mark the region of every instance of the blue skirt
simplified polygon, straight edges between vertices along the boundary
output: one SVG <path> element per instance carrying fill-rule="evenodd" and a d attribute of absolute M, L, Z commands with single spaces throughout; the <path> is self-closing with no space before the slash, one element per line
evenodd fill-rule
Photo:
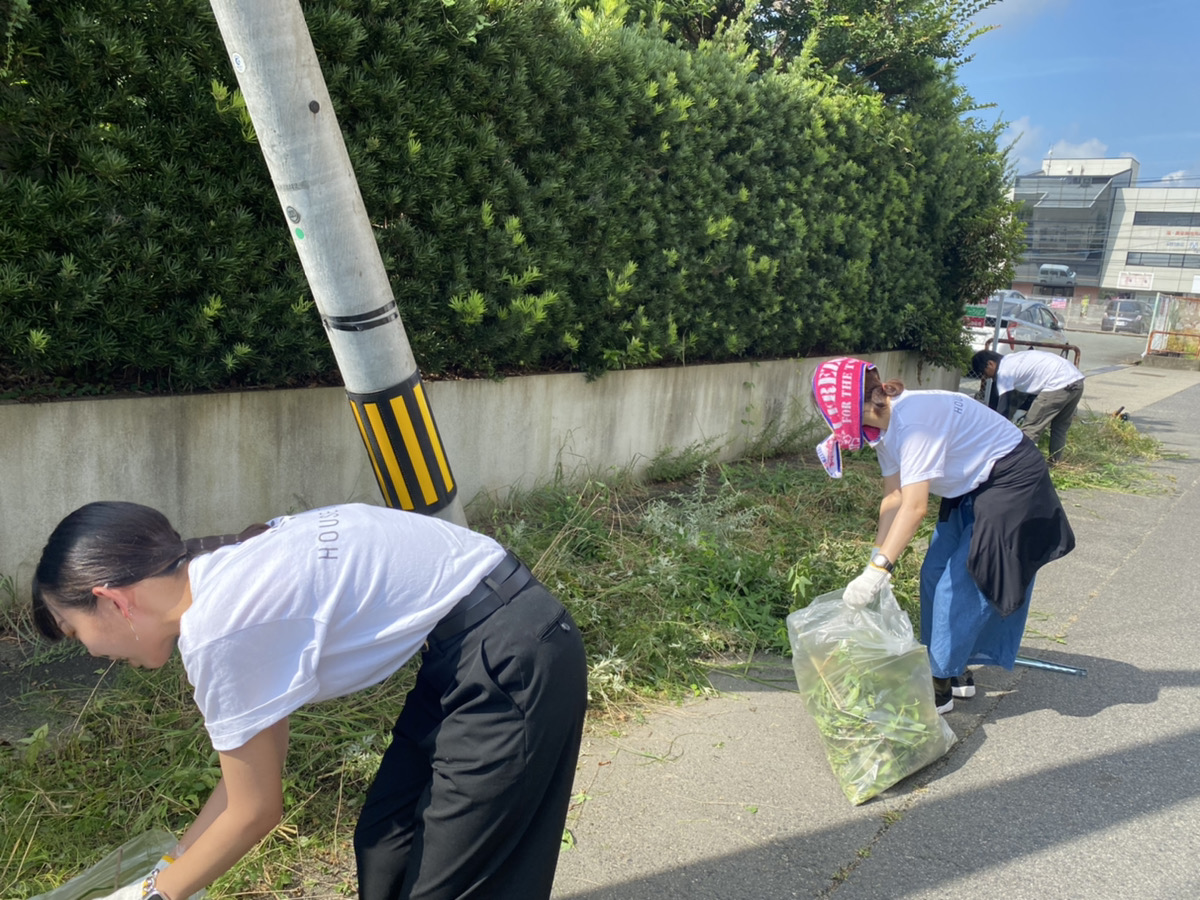
<path fill-rule="evenodd" d="M 997 665 L 1009 669 L 1013 667 L 1024 632 L 1033 589 L 1033 578 L 1029 582 L 1024 604 L 1005 618 L 988 600 L 969 573 L 967 564 L 975 521 L 973 495 L 966 495 L 951 512 L 948 519 L 937 525 L 920 573 L 920 640 L 928 648 L 933 676 L 939 678 L 959 676 L 969 664 Z"/>

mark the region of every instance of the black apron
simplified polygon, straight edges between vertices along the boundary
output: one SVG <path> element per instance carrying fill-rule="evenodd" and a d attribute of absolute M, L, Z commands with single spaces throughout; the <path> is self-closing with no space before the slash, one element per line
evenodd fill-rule
<path fill-rule="evenodd" d="M 1075 537 L 1050 477 L 1045 458 L 1031 441 L 1024 436 L 1015 448 L 995 462 L 988 478 L 966 496 L 973 496 L 975 521 L 968 558 L 968 571 L 984 595 L 1004 617 L 1022 607 L 1029 586 L 1042 566 L 1071 552 L 1075 546 Z M 962 497 L 942 499 L 938 521 L 945 521 Z"/>

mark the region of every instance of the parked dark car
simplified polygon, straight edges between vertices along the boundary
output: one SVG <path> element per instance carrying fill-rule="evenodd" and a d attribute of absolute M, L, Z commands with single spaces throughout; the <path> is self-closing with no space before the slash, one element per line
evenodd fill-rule
<path fill-rule="evenodd" d="M 1148 330 L 1149 322 L 1149 317 L 1143 305 L 1140 301 L 1130 299 L 1108 300 L 1101 322 L 1101 331 L 1144 333 Z"/>

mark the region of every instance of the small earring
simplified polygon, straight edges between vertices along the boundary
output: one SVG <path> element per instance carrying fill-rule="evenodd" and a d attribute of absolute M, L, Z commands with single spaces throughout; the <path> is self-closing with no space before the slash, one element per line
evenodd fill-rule
<path fill-rule="evenodd" d="M 132 621 L 127 618 L 127 621 L 131 629 L 135 636 L 135 641 L 140 641 L 140 638 L 137 633 L 136 630 L 132 624 Z"/>

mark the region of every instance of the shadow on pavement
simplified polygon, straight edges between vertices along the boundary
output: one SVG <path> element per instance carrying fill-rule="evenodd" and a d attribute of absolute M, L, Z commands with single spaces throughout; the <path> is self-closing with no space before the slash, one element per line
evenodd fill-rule
<path fill-rule="evenodd" d="M 1046 702 L 1034 708 L 1049 708 L 1070 717 L 1090 717 L 1112 706 L 1131 704 L 1148 704 L 1157 700 L 1160 689 L 1166 687 L 1200 687 L 1200 670 L 1144 670 L 1117 660 L 1040 649 L 1023 655 L 1048 662 L 1086 670 L 1086 677 L 1082 677 L 1019 667 L 1012 674 L 994 667 L 982 667 L 976 674 L 982 692 L 994 687 L 1004 693 L 1008 692 L 1016 674 L 1022 673 L 1052 680 L 1057 688 L 1046 693 Z M 734 694 L 780 690 L 796 693 L 796 683 L 790 660 L 774 657 L 760 657 L 749 663 L 718 668 L 710 671 L 710 681 L 719 692 Z M 989 709 L 989 716 L 1005 716 L 1005 708 Z M 969 700 L 955 708 L 971 712 Z M 1029 710 L 1024 708 L 1010 714 L 1023 714 Z"/>
<path fill-rule="evenodd" d="M 807 860 L 827 856 L 830 847 L 854 848 L 863 842 L 861 822 L 779 840 L 610 886 L 560 895 L 581 900 L 663 900 L 670 897 L 698 900 L 777 900 L 784 898 L 828 896 L 840 888 L 853 890 L 855 872 L 868 858 L 886 852 L 890 828 L 902 818 L 906 828 L 940 833 L 949 822 L 976 822 L 969 853 L 959 855 L 953 868 L 920 865 L 919 858 L 903 873 L 904 886 L 891 896 L 900 896 L 916 889 L 930 891 L 1025 856 L 1033 856 L 1200 797 L 1200 765 L 1179 769 L 1178 760 L 1194 757 L 1195 746 L 1200 746 L 1200 728 L 1185 732 L 930 801 L 923 800 L 893 818 L 881 816 L 881 827 L 869 844 L 832 878 L 806 864 Z M 1166 683 L 1196 684 L 1197 673 L 1144 673 L 1145 690 L 1124 694 L 1139 703 Z M 1140 773 L 1174 768 L 1168 792 L 1159 778 L 1147 783 Z M 1096 660 L 1098 671 L 1105 661 Z"/>
<path fill-rule="evenodd" d="M 1169 419 L 1161 417 L 1144 415 L 1139 412 L 1134 412 L 1129 415 L 1129 420 L 1142 432 L 1151 434 L 1157 439 L 1169 445 L 1174 437 L 1178 435 L 1196 436 L 1197 432 L 1195 420 L 1187 420 L 1187 427 L 1183 427 L 1183 423 L 1176 419 Z M 1184 457 L 1189 461 L 1196 461 L 1191 457 Z M 1194 446 L 1194 441 L 1187 445 Z M 1168 445 L 1168 451 L 1173 450 Z"/>
<path fill-rule="evenodd" d="M 1085 677 L 1027 669 L 1024 678 L 1047 679 L 1034 688 L 1022 679 L 1019 689 L 1025 696 L 1021 705 L 1001 704 L 988 711 L 988 720 L 1024 715 L 1034 710 L 1048 709 L 1070 717 L 1082 718 L 1091 717 L 1114 706 L 1151 704 L 1159 700 L 1160 689 L 1174 687 L 1200 687 L 1200 670 L 1144 670 L 1122 661 L 1074 654 L 1039 650 L 1033 655 L 1036 659 L 1087 670 Z M 976 675 L 979 686 L 986 688 L 988 680 L 987 669 Z"/>

